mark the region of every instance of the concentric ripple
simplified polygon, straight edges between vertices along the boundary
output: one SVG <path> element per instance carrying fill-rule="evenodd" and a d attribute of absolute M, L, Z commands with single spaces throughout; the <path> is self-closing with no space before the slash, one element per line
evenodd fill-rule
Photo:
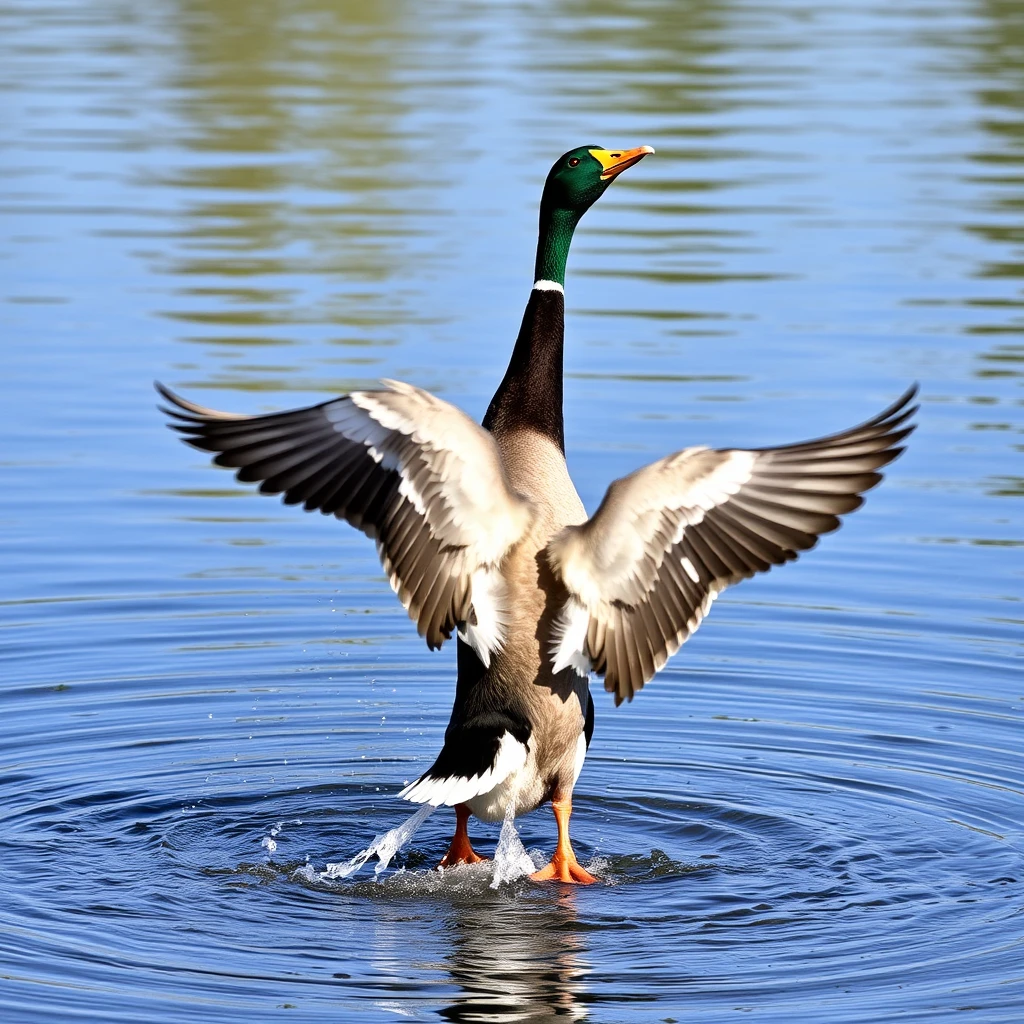
<path fill-rule="evenodd" d="M 194 1003 L 218 1019 L 243 1020 L 260 992 L 324 1021 L 340 1012 L 421 1014 L 432 1009 L 456 1019 L 523 1019 L 553 1010 L 582 1019 L 608 1001 L 624 1003 L 689 1006 L 713 1016 L 724 999 L 747 1007 L 816 1005 L 833 1020 L 858 1020 L 919 1006 L 953 986 L 964 1004 L 998 1009 L 1024 940 L 1022 832 L 999 738 L 1020 727 L 1014 715 L 989 712 L 986 749 L 951 738 L 969 719 L 957 708 L 928 707 L 936 739 L 869 735 L 840 720 L 842 688 L 816 708 L 817 723 L 786 721 L 778 712 L 799 710 L 791 692 L 764 697 L 762 680 L 708 671 L 687 698 L 687 717 L 652 736 L 643 722 L 606 707 L 580 786 L 573 822 L 577 851 L 604 884 L 571 891 L 521 880 L 493 889 L 489 865 L 437 871 L 452 823 L 450 811 L 437 811 L 378 878 L 371 863 L 349 879 L 321 878 L 326 864 L 349 858 L 411 813 L 393 794 L 442 732 L 443 706 L 420 721 L 412 759 L 326 759 L 322 718 L 337 718 L 359 732 L 349 693 L 330 695 L 296 675 L 269 689 L 258 758 L 217 761 L 209 753 L 238 739 L 234 731 L 189 722 L 187 691 L 165 683 L 164 744 L 120 745 L 86 730 L 56 747 L 48 736 L 24 738 L 25 708 L 4 716 L 6 739 L 22 733 L 18 774 L 7 779 L 0 857 L 7 894 L 0 925 L 17 940 L 2 992 L 7 1020 L 62 1006 L 71 985 L 76 1004 L 119 1019 L 188 1020 Z M 518 821 L 520 836 L 539 864 L 554 844 L 553 820 L 541 810 Z M 740 721 L 708 712 L 749 685 L 746 699 L 763 701 L 762 714 Z M 646 695 L 649 717 L 658 718 L 685 680 L 671 672 L 663 687 Z M 206 693 L 207 724 L 254 697 Z M 101 687 L 72 713 L 85 722 L 103 717 L 106 695 Z M 118 762 L 134 766 L 118 778 L 88 778 L 88 766 Z M 482 853 L 492 851 L 498 827 L 474 824 L 474 840 Z M 629 949 L 629 975 L 614 970 L 623 949 Z M 126 1006 L 120 1017 L 109 1004 L 115 989 Z M 406 736 L 410 725 L 400 717 L 394 732 Z M 381 722 L 377 707 L 361 723 Z"/>
<path fill-rule="evenodd" d="M 1024 147 L 1020 4 L 859 0 L 564 0 L 454 4 L 157 0 L 0 3 L 0 1024 L 329 1022 L 590 1020 L 598 1024 L 893 1024 L 1019 1024 L 1024 1018 L 1024 495 L 1021 205 Z M 566 453 L 583 502 L 594 510 L 610 481 L 681 447 L 782 444 L 860 423 L 920 380 L 920 427 L 863 508 L 797 563 L 724 593 L 701 630 L 632 704 L 616 709 L 594 680 L 598 728 L 574 798 L 573 843 L 602 884 L 572 889 L 518 878 L 492 888 L 492 865 L 437 871 L 454 815 L 437 810 L 382 872 L 330 873 L 411 815 L 395 794 L 436 756 L 453 698 L 454 651 L 428 652 L 397 605 L 366 537 L 255 494 L 170 437 L 154 407 L 154 377 L 209 405 L 250 413 L 301 405 L 389 376 L 430 388 L 480 418 L 505 368 L 530 282 L 540 183 L 555 154 L 581 143 L 655 146 L 657 154 L 615 183 L 578 229 L 566 279 Z M 544 808 L 516 822 L 537 863 L 553 850 L 556 824 Z M 494 852 L 499 826 L 471 824 L 477 848 Z"/>

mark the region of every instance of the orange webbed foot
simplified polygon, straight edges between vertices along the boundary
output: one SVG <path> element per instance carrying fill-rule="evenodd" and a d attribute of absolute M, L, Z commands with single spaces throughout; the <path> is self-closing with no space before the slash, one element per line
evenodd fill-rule
<path fill-rule="evenodd" d="M 473 849 L 468 835 L 467 826 L 470 811 L 467 805 L 461 804 L 456 806 L 457 823 L 456 830 L 447 852 L 440 862 L 438 867 L 448 867 L 465 864 L 475 864 L 489 859 L 477 854 Z"/>
<path fill-rule="evenodd" d="M 591 874 L 579 864 L 574 855 L 568 858 L 560 857 L 556 853 L 551 862 L 543 868 L 529 876 L 533 881 L 543 881 L 556 880 L 564 883 L 575 884 L 594 884 L 600 880 Z"/>
<path fill-rule="evenodd" d="M 588 872 L 579 864 L 569 840 L 569 821 L 572 807 L 571 798 L 551 801 L 558 828 L 558 843 L 550 863 L 530 876 L 533 881 L 555 880 L 571 884 L 593 884 L 600 880 Z"/>
<path fill-rule="evenodd" d="M 454 850 L 455 845 L 453 841 L 452 845 L 439 863 L 438 867 L 447 867 L 465 864 L 473 864 L 485 861 L 489 859 L 478 854 L 467 844 L 466 849 Z"/>

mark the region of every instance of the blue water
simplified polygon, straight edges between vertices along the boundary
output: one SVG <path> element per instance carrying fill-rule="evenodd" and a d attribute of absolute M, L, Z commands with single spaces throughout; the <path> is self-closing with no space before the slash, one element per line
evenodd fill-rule
<path fill-rule="evenodd" d="M 0 1021 L 195 1021 L 588 1020 L 596 1022 L 1017 1022 L 1024 1018 L 1024 441 L 1024 19 L 1013 1 L 561 0 L 546 4 L 292 2 L 0 2 Z M 503 372 L 530 284 L 540 184 L 554 156 L 579 143 L 656 146 L 582 221 L 567 276 L 566 427 L 570 469 L 590 510 L 612 479 L 686 444 L 767 445 L 840 430 L 877 412 L 915 379 L 923 383 L 919 431 L 863 509 L 801 561 L 725 593 L 698 634 L 628 707 L 597 691 L 597 733 L 575 795 L 575 847 L 607 884 L 571 890 L 516 881 L 491 890 L 487 868 L 436 874 L 453 816 L 437 811 L 381 877 L 319 878 L 411 812 L 393 795 L 437 753 L 453 695 L 454 650 L 431 654 L 413 632 L 362 534 L 256 495 L 173 439 L 155 410 L 154 377 L 207 404 L 247 413 L 289 407 L 392 376 L 430 388 L 479 417 Z M 517 822 L 527 849 L 550 854 L 555 823 L 544 809 Z M 475 824 L 473 838 L 489 852 L 499 827 Z"/>

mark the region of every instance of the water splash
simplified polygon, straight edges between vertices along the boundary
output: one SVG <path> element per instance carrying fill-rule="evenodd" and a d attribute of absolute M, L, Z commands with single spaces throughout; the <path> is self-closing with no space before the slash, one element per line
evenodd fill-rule
<path fill-rule="evenodd" d="M 261 841 L 261 847 L 267 851 L 268 859 L 271 858 L 277 849 L 276 837 L 283 827 L 283 822 L 276 825 L 269 830 L 269 835 L 263 837 Z"/>
<path fill-rule="evenodd" d="M 377 836 L 366 849 L 357 854 L 350 861 L 339 863 L 328 863 L 323 871 L 319 873 L 319 880 L 330 880 L 349 877 L 361 868 L 372 855 L 377 854 L 378 862 L 375 868 L 375 875 L 380 875 L 400 849 L 405 845 L 435 808 L 430 805 L 424 804 L 403 823 L 381 836 Z"/>
<path fill-rule="evenodd" d="M 514 803 L 510 803 L 506 813 L 493 859 L 493 876 L 490 887 L 495 890 L 502 884 L 530 874 L 536 870 L 536 866 L 521 841 L 514 824 Z"/>

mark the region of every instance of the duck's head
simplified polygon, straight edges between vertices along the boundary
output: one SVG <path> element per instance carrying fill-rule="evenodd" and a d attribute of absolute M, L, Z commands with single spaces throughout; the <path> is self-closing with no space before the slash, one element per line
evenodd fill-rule
<path fill-rule="evenodd" d="M 609 150 L 596 146 L 583 146 L 567 152 L 556 161 L 548 174 L 542 196 L 540 212 L 540 236 L 538 248 L 535 280 L 563 285 L 566 260 L 573 232 L 580 219 L 620 173 L 654 151 L 653 147 L 645 145 L 632 149 Z"/>
<path fill-rule="evenodd" d="M 583 146 L 567 152 L 556 161 L 547 177 L 542 199 L 542 206 L 574 213 L 579 217 L 597 200 L 620 173 L 654 151 L 653 147 L 646 145 L 636 148 L 610 151 L 597 146 Z"/>

